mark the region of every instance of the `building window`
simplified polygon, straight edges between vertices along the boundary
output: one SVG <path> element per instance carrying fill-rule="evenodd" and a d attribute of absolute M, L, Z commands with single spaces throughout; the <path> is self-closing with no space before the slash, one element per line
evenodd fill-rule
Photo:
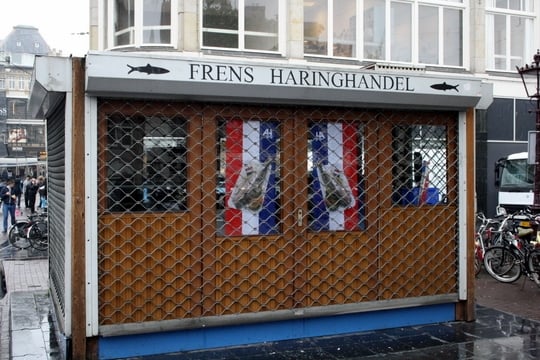
<path fill-rule="evenodd" d="M 337 2 L 325 0 L 304 1 L 304 52 L 308 54 L 350 58 L 356 56 L 356 0 L 344 0 Z"/>
<path fill-rule="evenodd" d="M 105 13 L 109 15 L 107 27 L 108 31 L 108 43 L 111 47 L 134 46 L 171 46 L 174 44 L 175 14 L 176 2 L 169 0 L 109 0 Z"/>
<path fill-rule="evenodd" d="M 390 53 L 389 59 L 393 61 L 412 62 L 412 4 L 392 1 L 390 8 Z"/>
<path fill-rule="evenodd" d="M 449 191 L 448 172 L 448 146 L 447 135 L 448 129 L 442 125 L 423 124 L 411 125 L 395 125 L 392 130 L 392 141 L 394 165 L 392 170 L 393 178 L 393 200 L 395 205 L 434 205 L 446 202 L 446 196 Z"/>
<path fill-rule="evenodd" d="M 285 11 L 284 0 L 228 0 L 220 1 L 202 0 L 202 47 L 211 48 L 219 48 L 252 51 L 275 52 L 282 52 L 283 42 L 280 38 L 284 33 L 284 17 L 279 15 Z"/>
<path fill-rule="evenodd" d="M 306 55 L 336 57 L 357 58 L 365 60 L 378 60 L 448 66 L 463 66 L 464 32 L 464 14 L 466 7 L 461 0 L 434 1 L 426 0 L 402 0 L 398 1 L 376 0 L 366 0 L 362 2 L 351 0 L 338 1 L 334 0 L 304 1 L 304 51 Z M 414 18 L 418 19 L 416 24 Z"/>
<path fill-rule="evenodd" d="M 511 71 L 515 71 L 515 67 L 523 65 L 529 58 L 533 52 L 534 48 L 534 20 L 535 18 L 533 0 L 523 0 L 519 1 L 511 0 L 489 0 L 486 6 L 486 31 L 487 35 L 486 48 L 487 69 L 494 70 Z"/>
<path fill-rule="evenodd" d="M 7 115 L 9 119 L 26 119 L 27 117 L 27 99 L 17 98 L 7 98 L 7 109 L 8 107 Z"/>
<path fill-rule="evenodd" d="M 419 6 L 418 27 L 419 63 L 453 66 L 463 66 L 463 50 L 462 46 L 463 32 L 463 10 L 452 8 L 447 8 L 440 6 Z"/>
<path fill-rule="evenodd" d="M 28 90 L 29 88 L 28 84 L 28 80 L 22 77 L 19 77 L 18 80 L 18 89 L 21 90 Z"/>
<path fill-rule="evenodd" d="M 186 120 L 178 116 L 168 117 L 157 114 L 153 116 L 127 116 L 115 114 L 107 118 L 108 132 L 106 148 L 107 161 L 107 209 L 114 212 L 153 211 L 182 211 L 186 209 L 186 185 L 187 173 L 185 140 L 186 136 Z"/>

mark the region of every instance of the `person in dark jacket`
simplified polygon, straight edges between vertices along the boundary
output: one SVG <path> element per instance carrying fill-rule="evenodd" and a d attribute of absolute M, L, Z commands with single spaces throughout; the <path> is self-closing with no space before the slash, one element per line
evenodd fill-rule
<path fill-rule="evenodd" d="M 28 183 L 25 196 L 27 196 L 28 200 L 28 207 L 33 215 L 34 212 L 35 214 L 35 206 L 36 198 L 39 186 L 38 187 L 37 181 L 35 177 L 33 177 L 29 183 Z"/>
<path fill-rule="evenodd" d="M 17 191 L 15 187 L 15 181 L 12 179 L 8 179 L 5 186 L 0 190 L 0 197 L 2 200 L 3 222 L 3 234 L 7 233 L 8 225 L 8 218 L 11 217 L 11 225 L 14 225 L 16 221 L 15 215 L 17 196 Z"/>
<path fill-rule="evenodd" d="M 22 182 L 20 178 L 15 178 L 14 188 L 14 192 L 17 194 L 17 198 L 16 202 L 17 208 L 20 208 L 21 199 L 22 195 Z"/>

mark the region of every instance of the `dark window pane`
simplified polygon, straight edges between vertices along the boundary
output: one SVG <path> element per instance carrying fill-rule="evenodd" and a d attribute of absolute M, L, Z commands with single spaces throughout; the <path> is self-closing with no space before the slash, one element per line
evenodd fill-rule
<path fill-rule="evenodd" d="M 238 7 L 236 1 L 207 1 L 203 1 L 203 27 L 208 28 L 221 29 L 238 30 Z"/>
<path fill-rule="evenodd" d="M 528 132 L 534 130 L 536 126 L 535 123 L 535 114 L 533 111 L 535 110 L 536 104 L 530 102 L 526 100 L 516 100 L 516 114 L 515 118 L 516 128 L 516 140 L 521 141 L 528 141 Z"/>
<path fill-rule="evenodd" d="M 488 109 L 487 113 L 488 123 L 487 121 L 488 139 L 493 140 L 513 140 L 513 122 L 514 118 L 513 109 L 513 99 L 495 99 Z"/>
<path fill-rule="evenodd" d="M 116 115 L 108 118 L 107 171 L 107 195 L 108 202 L 107 206 L 110 211 L 130 212 L 135 211 L 178 211 L 186 209 L 186 182 L 187 176 L 185 138 L 185 120 L 177 117 L 171 118 L 160 116 L 141 116 L 127 117 Z"/>
<path fill-rule="evenodd" d="M 228 34 L 216 33 L 204 32 L 203 35 L 203 42 L 204 46 L 220 47 L 231 48 L 238 48 L 238 36 L 235 34 Z"/>

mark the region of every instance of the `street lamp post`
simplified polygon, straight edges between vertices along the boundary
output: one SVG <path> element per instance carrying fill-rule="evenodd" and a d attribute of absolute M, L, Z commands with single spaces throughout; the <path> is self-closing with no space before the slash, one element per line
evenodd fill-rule
<path fill-rule="evenodd" d="M 527 64 L 520 68 L 521 67 L 516 66 L 518 72 L 521 78 L 526 91 L 527 96 L 535 105 L 533 112 L 535 112 L 536 137 L 535 152 L 535 165 L 534 188 L 534 197 L 533 210 L 536 212 L 540 212 L 540 48 L 533 57 L 533 61 L 530 65 Z M 536 82 L 532 85 L 528 85 L 525 78 L 533 78 Z M 535 88 L 529 89 L 529 86 L 535 86 Z"/>

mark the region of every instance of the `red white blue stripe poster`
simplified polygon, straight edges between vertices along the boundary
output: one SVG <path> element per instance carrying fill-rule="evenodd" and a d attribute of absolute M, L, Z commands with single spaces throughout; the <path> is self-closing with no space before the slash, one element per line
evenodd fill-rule
<path fill-rule="evenodd" d="M 277 198 L 275 172 L 279 138 L 277 122 L 253 120 L 231 119 L 226 126 L 226 169 L 225 234 L 230 236 L 241 235 L 256 235 L 273 234 L 278 233 Z"/>
<path fill-rule="evenodd" d="M 310 184 L 311 188 L 310 210 L 311 214 L 310 231 L 320 231 L 353 230 L 359 228 L 358 179 L 358 160 L 356 134 L 356 130 L 353 125 L 338 123 L 314 123 L 310 127 L 312 158 L 313 165 Z"/>

